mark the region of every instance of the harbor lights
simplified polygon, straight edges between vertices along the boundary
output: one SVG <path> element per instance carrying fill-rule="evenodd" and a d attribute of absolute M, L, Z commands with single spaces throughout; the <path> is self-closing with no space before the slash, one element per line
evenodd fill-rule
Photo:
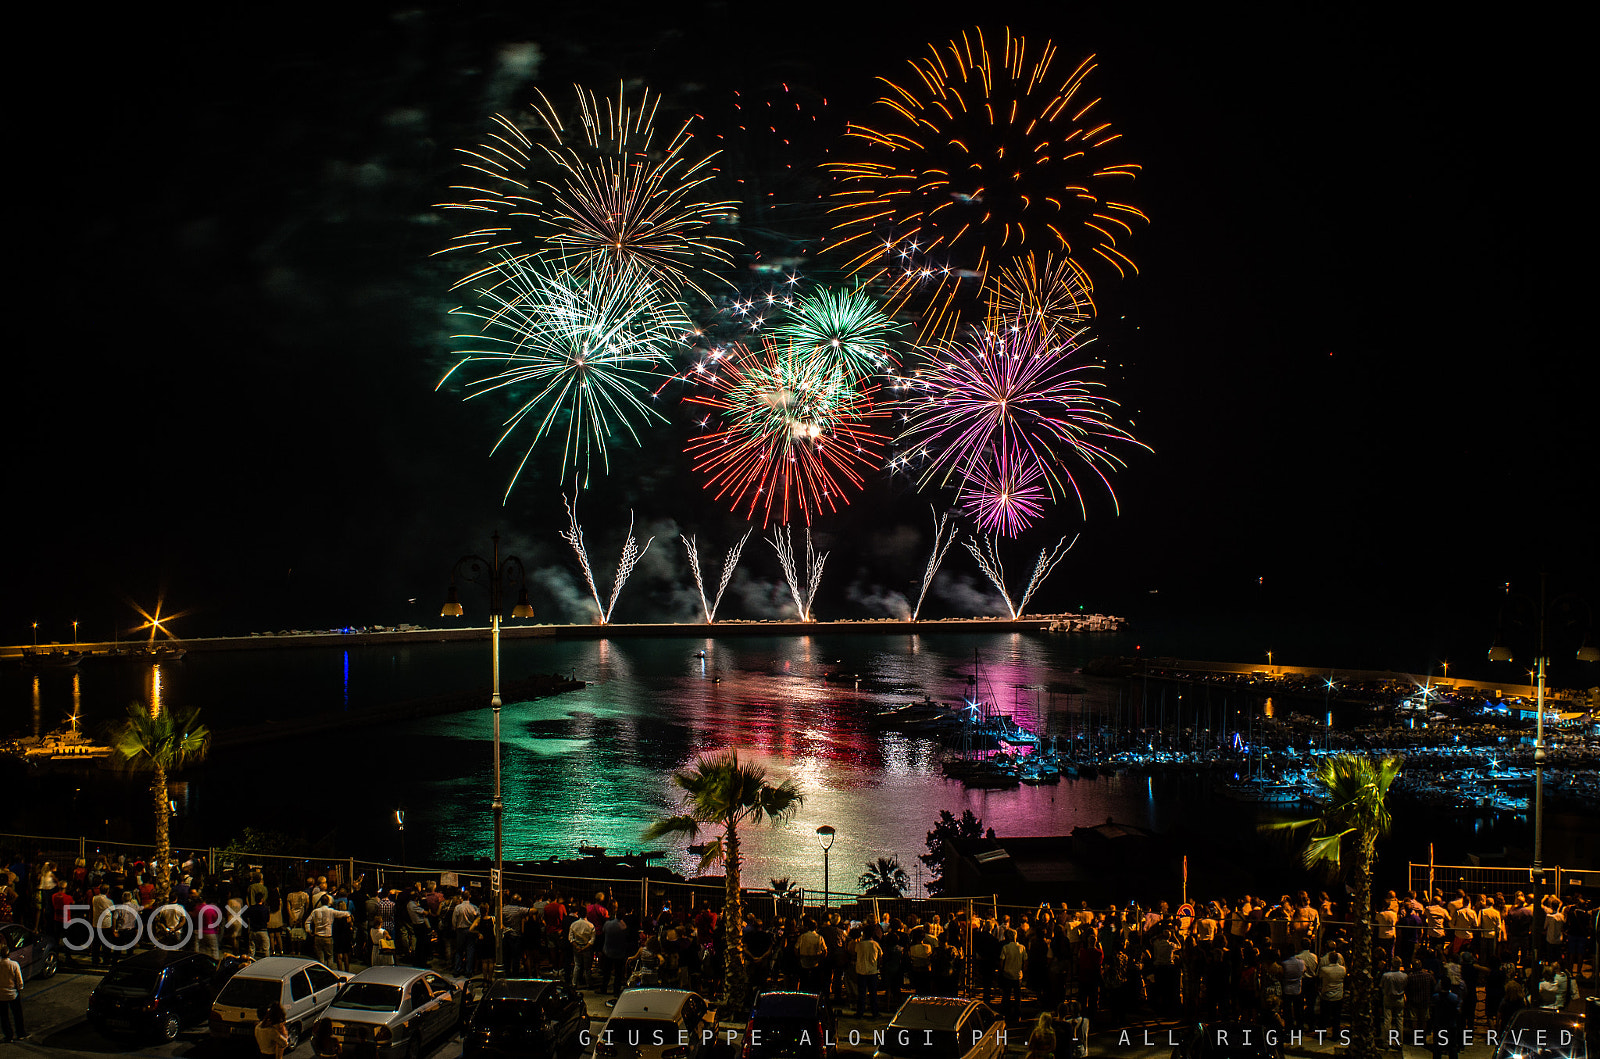
<path fill-rule="evenodd" d="M 498 550 L 499 534 L 492 534 L 492 559 L 486 560 L 476 555 L 466 555 L 458 559 L 453 569 L 447 599 L 441 610 L 441 617 L 462 617 L 464 609 L 458 598 L 456 584 L 457 578 L 486 587 L 490 595 L 492 676 L 491 705 L 493 720 L 493 800 L 494 870 L 491 880 L 495 926 L 495 940 L 493 977 L 497 979 L 503 975 L 503 885 L 502 862 L 503 806 L 501 776 L 501 715 L 499 630 L 503 611 L 502 592 L 508 586 L 518 589 L 518 600 L 511 612 L 512 618 L 532 618 L 534 613 L 527 596 L 524 564 L 517 556 L 508 556 L 502 560 Z"/>
<path fill-rule="evenodd" d="M 1547 753 L 1543 738 L 1547 657 L 1546 648 L 1547 625 L 1553 620 L 1558 629 L 1578 627 L 1580 620 L 1585 631 L 1574 658 L 1582 662 L 1600 662 L 1600 649 L 1587 642 L 1593 614 L 1587 603 L 1575 594 L 1569 593 L 1547 601 L 1545 572 L 1541 572 L 1538 603 L 1525 596 L 1512 596 L 1507 582 L 1507 599 L 1501 610 L 1499 628 L 1487 655 L 1489 662 L 1512 662 L 1514 654 L 1502 641 L 1502 633 L 1528 629 L 1537 624 L 1537 654 L 1533 672 L 1536 682 L 1534 844 L 1531 870 L 1535 901 L 1533 935 L 1535 948 L 1543 934 L 1543 891 L 1542 854 L 1543 820 L 1543 774 Z"/>
<path fill-rule="evenodd" d="M 830 825 L 823 825 L 816 828 L 819 843 L 824 855 L 824 906 L 825 910 L 831 906 L 831 898 L 829 874 L 829 852 L 835 839 L 836 829 Z"/>

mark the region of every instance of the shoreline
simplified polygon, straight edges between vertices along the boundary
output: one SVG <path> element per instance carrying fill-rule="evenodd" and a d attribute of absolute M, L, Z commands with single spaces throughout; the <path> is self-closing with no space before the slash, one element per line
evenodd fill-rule
<path fill-rule="evenodd" d="M 502 624 L 501 639 L 595 639 L 642 637 L 808 636 L 829 633 L 915 634 L 958 632 L 1043 632 L 1059 625 L 1080 625 L 1084 628 L 1059 631 L 1113 631 L 1124 626 L 1124 619 L 1097 615 L 1041 615 L 1036 617 L 928 619 L 916 621 L 892 618 L 821 621 L 728 619 L 712 623 Z M 303 631 L 163 640 L 157 646 L 200 652 L 345 646 L 385 646 L 395 644 L 439 642 L 474 642 L 490 638 L 489 626 L 433 628 L 401 626 L 397 628 Z M 19 660 L 36 651 L 85 654 L 85 660 L 121 660 L 113 651 L 144 648 L 143 643 L 85 642 L 70 644 L 0 646 L 0 660 Z M 1096 622 L 1111 626 L 1092 630 L 1087 627 Z"/>

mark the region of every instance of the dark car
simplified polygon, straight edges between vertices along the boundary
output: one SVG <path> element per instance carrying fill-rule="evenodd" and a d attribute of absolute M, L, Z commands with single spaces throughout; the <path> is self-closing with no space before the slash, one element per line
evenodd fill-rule
<path fill-rule="evenodd" d="M 19 964 L 24 982 L 47 978 L 56 973 L 59 962 L 56 940 L 16 923 L 0 924 L 0 934 L 10 951 L 9 956 Z"/>
<path fill-rule="evenodd" d="M 1547 1009 L 1524 1009 L 1515 1013 L 1503 1031 L 1493 1059 L 1585 1059 L 1589 1054 L 1585 1017 Z"/>
<path fill-rule="evenodd" d="M 586 1049 L 589 1043 L 590 1017 L 583 997 L 574 989 L 559 981 L 540 979 L 508 979 L 493 983 L 479 1002 L 463 1034 L 463 1057 L 514 1056 L 518 1059 L 570 1059 Z"/>
<path fill-rule="evenodd" d="M 183 1027 L 207 1021 L 216 994 L 243 962 L 236 956 L 227 956 L 220 963 L 200 953 L 153 949 L 118 962 L 97 985 L 88 1002 L 88 1021 L 102 1035 L 115 1040 L 150 1038 L 166 1041 L 175 1039 Z"/>
<path fill-rule="evenodd" d="M 744 1033 L 741 1059 L 829 1059 L 836 1054 L 837 1021 L 831 1007 L 816 993 L 777 991 L 758 994 Z"/>
<path fill-rule="evenodd" d="M 1283 1059 L 1283 1039 L 1285 1031 L 1268 1029 L 1257 1023 L 1230 1021 L 1193 1024 L 1184 1032 L 1172 1054 L 1172 1059 Z"/>

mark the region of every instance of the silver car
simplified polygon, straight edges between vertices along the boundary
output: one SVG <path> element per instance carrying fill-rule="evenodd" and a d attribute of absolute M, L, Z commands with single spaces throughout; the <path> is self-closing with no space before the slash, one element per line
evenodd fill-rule
<path fill-rule="evenodd" d="M 16 923 L 0 924 L 0 936 L 10 950 L 9 957 L 18 963 L 25 982 L 54 975 L 58 968 L 58 952 L 55 940 Z"/>
<path fill-rule="evenodd" d="M 661 988 L 636 988 L 625 991 L 617 998 L 606 1024 L 594 1041 L 596 1059 L 697 1059 L 710 1052 L 711 1039 L 706 1036 L 716 1030 L 716 1013 L 705 998 L 686 990 Z"/>
<path fill-rule="evenodd" d="M 378 966 L 362 971 L 345 984 L 313 1029 L 313 1044 L 318 1056 L 329 1057 L 359 1053 L 367 1057 L 417 1059 L 433 1046 L 455 1034 L 460 1027 L 467 1001 L 467 979 L 446 977 L 430 970 L 397 966 Z"/>
<path fill-rule="evenodd" d="M 252 1038 L 262 1009 L 276 1003 L 282 1004 L 286 1015 L 291 1050 L 297 1045 L 301 1036 L 332 1002 L 340 987 L 351 976 L 330 969 L 317 961 L 294 957 L 269 957 L 246 965 L 233 976 L 218 994 L 212 1006 L 209 1029 L 212 1037 Z"/>

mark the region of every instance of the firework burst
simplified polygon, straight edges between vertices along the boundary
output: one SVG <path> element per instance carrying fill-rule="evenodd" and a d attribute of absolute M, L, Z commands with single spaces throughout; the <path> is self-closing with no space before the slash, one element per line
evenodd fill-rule
<path fill-rule="evenodd" d="M 981 30 L 965 34 L 911 62 L 911 75 L 898 83 L 889 80 L 869 122 L 848 128 L 856 157 L 827 165 L 842 184 L 834 210 L 849 270 L 888 284 L 891 310 L 918 299 L 924 306 L 920 338 L 947 338 L 957 330 L 962 292 L 974 293 L 990 275 L 1032 253 L 1052 252 L 1075 261 L 1085 272 L 1124 275 L 1137 270 L 1122 244 L 1147 217 L 1124 197 L 1139 168 L 1121 153 L 1120 135 L 1096 114 L 1100 101 L 1085 85 L 1096 64 L 1091 55 L 1063 76 L 1056 67 L 1057 49 L 1050 41 L 1030 49 L 1025 39 L 1006 30 L 1000 52 L 990 52 Z"/>
<path fill-rule="evenodd" d="M 864 289 L 834 290 L 819 288 L 791 299 L 785 318 L 772 332 L 776 338 L 812 358 L 819 371 L 841 370 L 851 382 L 866 381 L 897 365 L 889 341 L 901 327 L 886 316 Z"/>
<path fill-rule="evenodd" d="M 835 511 L 849 502 L 849 494 L 862 486 L 866 472 L 877 466 L 886 438 L 868 429 L 870 421 L 887 415 L 873 406 L 873 389 L 854 386 L 837 371 L 817 371 L 811 357 L 785 344 L 768 338 L 755 352 L 739 344 L 711 354 L 687 375 L 710 390 L 684 400 L 713 410 L 700 424 L 709 430 L 715 417 L 719 427 L 691 442 L 687 448 L 696 470 L 708 474 L 707 488 L 748 520 L 784 524 L 798 517 L 808 524 L 823 511 Z"/>
<path fill-rule="evenodd" d="M 1042 516 L 1047 496 L 1045 489 L 1038 484 L 1044 477 L 1044 472 L 1035 461 L 1025 458 L 1014 459 L 1008 463 L 992 458 L 984 461 L 968 479 L 964 507 L 982 531 L 1015 538 L 1032 522 Z"/>
<path fill-rule="evenodd" d="M 637 444 L 639 423 L 665 419 L 652 408 L 653 392 L 671 371 L 671 354 L 691 327 L 678 302 L 662 298 L 654 278 L 629 270 L 593 275 L 561 269 L 538 259 L 504 259 L 480 295 L 480 304 L 454 311 L 479 322 L 478 333 L 458 337 L 485 343 L 483 348 L 468 350 L 440 383 L 441 387 L 457 372 L 486 367 L 487 373 L 466 382 L 467 399 L 505 390 L 517 402 L 494 449 L 498 450 L 519 428 L 530 424 L 533 434 L 507 488 L 507 497 L 537 445 L 550 435 L 562 435 L 562 476 L 575 467 L 586 476 L 595 455 L 607 467 L 609 443 L 625 435 Z"/>
<path fill-rule="evenodd" d="M 986 299 L 988 326 L 992 331 L 1020 318 L 1033 320 L 1047 327 L 1075 329 L 1088 322 L 1095 314 L 1090 284 L 1081 267 L 1069 257 L 1046 254 L 1042 262 L 1031 253 L 1000 271 L 991 282 Z"/>
<path fill-rule="evenodd" d="M 536 143 L 520 123 L 496 114 L 494 131 L 479 147 L 462 150 L 470 180 L 451 188 L 463 197 L 440 208 L 468 214 L 475 224 L 454 238 L 444 250 L 510 256 L 519 261 L 535 256 L 559 257 L 565 266 L 607 275 L 630 270 L 648 276 L 665 294 L 688 288 L 709 299 L 700 282 L 707 266 L 728 264 L 731 239 L 711 231 L 731 203 L 706 199 L 700 191 L 714 176 L 709 164 L 716 153 L 697 155 L 691 151 L 694 136 L 687 121 L 672 136 L 662 137 L 654 126 L 661 100 L 647 91 L 631 106 L 622 89 L 602 102 L 593 92 L 577 88 L 578 115 L 571 129 L 543 92 L 532 106 L 532 127 L 545 130 L 548 140 Z M 477 284 L 499 272 L 496 263 L 460 278 L 456 286 Z"/>
<path fill-rule="evenodd" d="M 974 329 L 968 339 L 936 347 L 931 363 L 910 381 L 915 393 L 901 438 L 908 450 L 898 463 L 922 465 L 920 485 L 956 483 L 958 500 L 972 499 L 979 511 L 992 510 L 982 499 L 1005 492 L 1015 516 L 1038 481 L 1055 501 L 1071 493 L 1086 510 L 1074 468 L 1087 468 L 1116 500 L 1107 474 L 1124 463 L 1108 446 L 1125 443 L 1145 447 L 1111 420 L 1116 404 L 1103 393 L 1103 384 L 1088 377 L 1100 367 L 1080 357 L 1082 332 L 1062 334 L 1034 320 L 1020 319 L 1002 330 Z"/>

